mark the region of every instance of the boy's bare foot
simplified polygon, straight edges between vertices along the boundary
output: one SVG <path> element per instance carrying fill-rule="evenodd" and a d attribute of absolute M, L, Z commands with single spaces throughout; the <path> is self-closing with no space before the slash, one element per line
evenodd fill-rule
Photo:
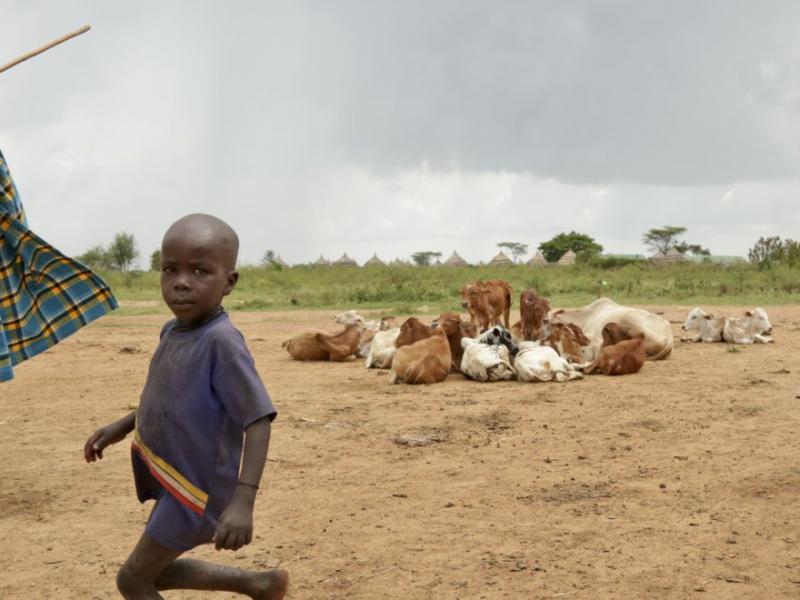
<path fill-rule="evenodd" d="M 288 586 L 289 575 L 287 571 L 280 569 L 276 569 L 268 572 L 255 574 L 254 589 L 259 590 L 250 595 L 253 600 L 282 600 L 287 592 Z"/>

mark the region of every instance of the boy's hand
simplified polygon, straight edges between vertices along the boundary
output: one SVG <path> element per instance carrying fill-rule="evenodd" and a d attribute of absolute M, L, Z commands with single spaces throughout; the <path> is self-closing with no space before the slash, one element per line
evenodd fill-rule
<path fill-rule="evenodd" d="M 84 446 L 84 455 L 86 462 L 92 462 L 103 458 L 103 450 L 108 446 L 123 440 L 127 435 L 133 429 L 135 417 L 135 412 L 115 422 L 100 428 L 93 433 L 87 440 Z"/>
<path fill-rule="evenodd" d="M 215 548 L 218 550 L 222 549 L 237 550 L 251 542 L 253 531 L 253 507 L 255 496 L 255 491 L 238 485 L 231 501 L 220 516 L 214 538 Z"/>

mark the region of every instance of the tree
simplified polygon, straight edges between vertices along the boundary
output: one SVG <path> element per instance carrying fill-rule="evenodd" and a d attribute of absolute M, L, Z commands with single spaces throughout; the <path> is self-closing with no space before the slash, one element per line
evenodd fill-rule
<path fill-rule="evenodd" d="M 697 244 L 689 244 L 683 241 L 672 246 L 679 251 L 684 254 L 688 253 L 692 254 L 696 256 L 710 256 L 711 252 L 707 249 Z"/>
<path fill-rule="evenodd" d="M 269 266 L 273 264 L 276 256 L 274 251 L 272 249 L 268 249 L 264 254 L 261 261 L 261 266 Z"/>
<path fill-rule="evenodd" d="M 88 250 L 83 254 L 77 257 L 80 262 L 93 269 L 111 269 L 112 267 L 111 261 L 107 250 L 102 245 L 95 245 Z"/>
<path fill-rule="evenodd" d="M 425 251 L 421 251 L 413 254 L 411 256 L 412 259 L 417 266 L 430 266 L 432 259 L 437 258 L 437 259 L 442 256 L 442 252 Z"/>
<path fill-rule="evenodd" d="M 161 250 L 155 250 L 150 257 L 150 270 L 155 271 L 161 271 Z"/>
<path fill-rule="evenodd" d="M 125 271 L 129 270 L 135 260 L 138 258 L 139 254 L 133 235 L 121 232 L 116 234 L 107 251 L 112 267 L 121 271 Z"/>
<path fill-rule="evenodd" d="M 653 228 L 644 234 L 642 240 L 645 245 L 652 251 L 658 251 L 665 254 L 674 248 L 683 253 L 690 253 L 697 256 L 707 256 L 711 254 L 709 250 L 697 244 L 690 244 L 677 238 L 687 232 L 687 227 L 673 226 L 666 226 L 662 228 Z"/>
<path fill-rule="evenodd" d="M 515 242 L 503 242 L 497 244 L 498 247 L 507 249 L 512 255 L 514 262 L 516 263 L 518 262 L 518 258 L 526 254 L 528 250 L 528 246 L 529 245 Z"/>
<path fill-rule="evenodd" d="M 588 257 L 599 254 L 603 251 L 603 246 L 597 243 L 591 236 L 573 231 L 566 233 L 561 233 L 550 240 L 539 245 L 538 249 L 549 262 L 557 262 L 564 254 L 570 250 L 578 254 Z"/>
<path fill-rule="evenodd" d="M 800 264 L 800 242 L 790 239 L 783 240 L 778 236 L 772 237 L 761 237 L 749 251 L 748 256 L 749 260 L 763 269 L 768 268 L 776 264 L 781 263 L 787 264 L 793 266 Z"/>
<path fill-rule="evenodd" d="M 644 234 L 642 240 L 645 245 L 653 251 L 658 251 L 665 254 L 677 244 L 677 237 L 685 233 L 688 228 L 676 226 L 666 226 L 662 228 L 653 228 Z"/>

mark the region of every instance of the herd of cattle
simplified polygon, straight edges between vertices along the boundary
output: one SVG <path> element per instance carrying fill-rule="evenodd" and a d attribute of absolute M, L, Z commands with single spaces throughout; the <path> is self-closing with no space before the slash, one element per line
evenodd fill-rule
<path fill-rule="evenodd" d="M 453 371 L 476 381 L 520 380 L 525 382 L 568 381 L 598 372 L 608 375 L 636 374 L 647 360 L 664 360 L 673 349 L 673 335 L 670 322 L 660 316 L 641 309 L 623 306 L 607 298 L 601 298 L 582 308 L 552 310 L 549 300 L 528 289 L 520 294 L 520 320 L 511 326 L 512 287 L 504 280 L 469 282 L 460 289 L 462 305 L 469 313 L 470 321 L 464 321 L 456 312 L 444 312 L 429 325 L 412 316 L 396 328 L 394 317 L 385 317 L 379 321 L 367 321 L 354 310 L 345 311 L 334 319 L 345 328 L 336 334 L 313 331 L 302 333 L 284 342 L 283 346 L 294 360 L 342 361 L 355 357 L 365 358 L 367 368 L 390 369 L 389 383 L 427 384 L 441 382 Z M 723 342 L 745 344 L 772 342 L 772 328 L 766 312 L 759 307 L 739 318 L 717 317 L 699 308 L 694 308 L 681 328 L 688 333 L 681 340 L 697 342 Z"/>

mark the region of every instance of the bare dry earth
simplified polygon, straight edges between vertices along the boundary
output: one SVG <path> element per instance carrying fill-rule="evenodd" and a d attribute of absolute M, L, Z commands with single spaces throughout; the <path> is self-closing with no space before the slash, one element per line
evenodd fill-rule
<path fill-rule="evenodd" d="M 257 535 L 253 544 L 235 555 L 202 548 L 192 554 L 255 570 L 279 565 L 291 570 L 293 599 L 464 598 L 586 599 L 605 598 L 800 598 L 800 456 L 798 450 L 800 307 L 771 307 L 777 344 L 730 351 L 728 346 L 678 344 L 668 361 L 647 364 L 640 374 L 622 378 L 594 377 L 570 384 L 474 383 L 453 375 L 446 383 L 427 387 L 388 386 L 385 372 L 367 371 L 361 361 L 344 364 L 292 362 L 280 347 L 281 340 L 308 327 L 334 328 L 330 312 L 234 314 L 232 318 L 246 336 L 281 414 L 273 429 L 271 459 L 256 510 Z M 109 317 L 104 319 L 45 354 L 18 367 L 16 379 L 0 388 L 0 599 L 113 599 L 115 572 L 140 535 L 150 507 L 139 505 L 134 496 L 127 441 L 107 451 L 106 459 L 90 467 L 81 460 L 81 444 L 95 428 L 124 414 L 137 400 L 163 317 Z M 678 323 L 688 307 L 648 307 Z M 199 598 L 198 593 L 171 592 L 167 598 Z M 738 307 L 718 310 L 737 315 Z M 397 443 L 405 435 L 412 445 Z"/>

